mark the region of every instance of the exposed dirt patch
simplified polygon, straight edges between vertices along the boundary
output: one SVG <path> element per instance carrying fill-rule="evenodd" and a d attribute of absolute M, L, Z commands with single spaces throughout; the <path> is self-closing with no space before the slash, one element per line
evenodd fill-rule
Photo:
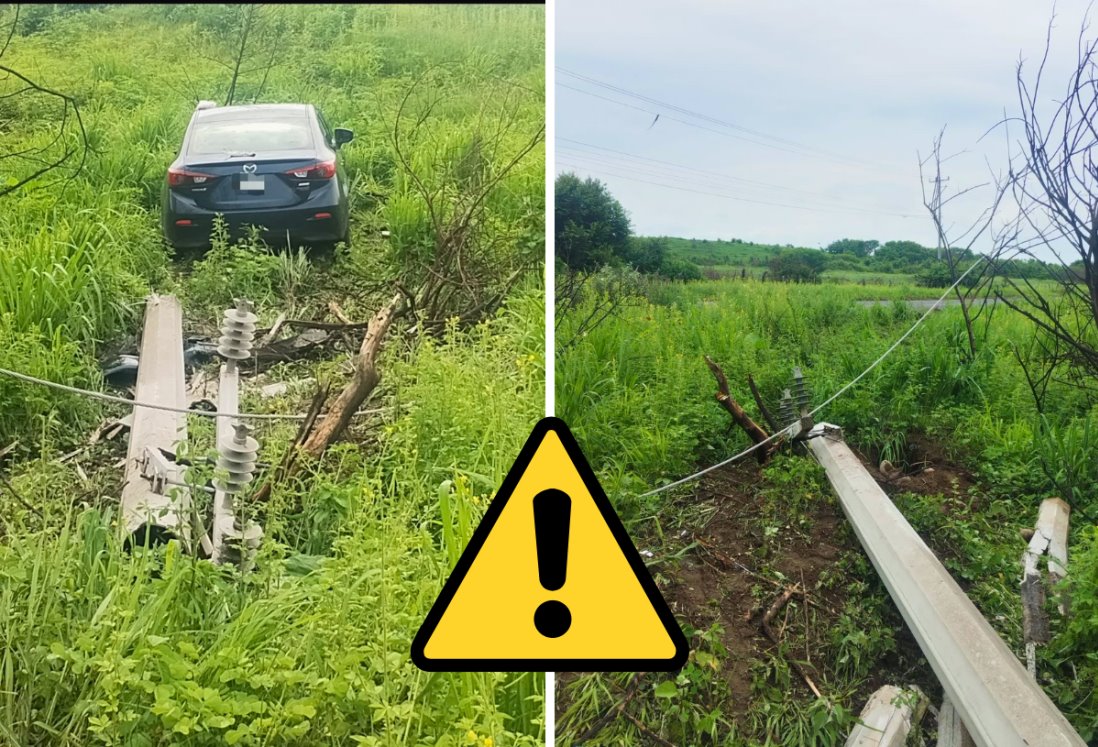
<path fill-rule="evenodd" d="M 772 648 L 774 644 L 764 633 L 760 622 L 766 608 L 791 584 L 798 584 L 801 589 L 815 590 L 821 573 L 834 565 L 841 552 L 834 544 L 837 525 L 843 520 L 833 503 L 820 501 L 810 511 L 809 533 L 790 532 L 783 538 L 781 554 L 767 559 L 768 575 L 758 571 L 758 552 L 765 545 L 764 530 L 757 519 L 762 512 L 762 476 L 755 464 L 746 463 L 713 474 L 700 485 L 697 498 L 712 504 L 714 513 L 692 535 L 698 549 L 683 558 L 665 595 L 674 610 L 700 629 L 719 621 L 725 631 L 722 641 L 729 652 L 724 673 L 732 695 L 731 709 L 741 713 L 750 701 L 751 667 L 761 650 Z M 841 605 L 841 601 L 810 590 L 809 599 L 818 609 Z M 775 571 L 788 579 L 788 583 L 777 581 Z"/>
<path fill-rule="evenodd" d="M 696 541 L 697 548 L 683 556 L 676 569 L 663 571 L 670 581 L 664 592 L 675 613 L 699 629 L 718 621 L 726 630 L 722 642 L 730 652 L 723 672 L 733 697 L 727 712 L 742 713 L 751 703 L 752 664 L 776 647 L 763 631 L 760 620 L 768 605 L 791 583 L 806 591 L 792 614 L 803 614 L 805 603 L 812 607 L 813 615 L 807 650 L 799 649 L 817 683 L 827 680 L 829 662 L 813 660 L 812 634 L 824 639 L 828 627 L 840 614 L 846 602 L 846 584 L 820 584 L 821 576 L 848 574 L 841 562 L 845 554 L 862 552 L 836 500 L 827 495 L 809 504 L 799 525 L 778 527 L 776 538 L 764 538 L 765 527 L 759 518 L 767 513 L 762 474 L 752 461 L 714 472 L 701 482 L 693 501 L 712 505 L 712 513 L 683 542 Z M 904 461 L 892 471 L 878 460 L 859 453 L 863 462 L 889 495 L 904 492 L 955 497 L 942 503 L 944 510 L 971 506 L 975 479 L 969 471 L 951 461 L 947 453 L 935 442 L 918 433 L 908 438 Z M 917 684 L 935 698 L 940 690 L 913 637 L 896 613 L 896 651 L 879 661 L 877 669 L 848 706 L 858 708 L 871 691 L 884 684 Z M 795 677 L 799 697 L 813 697 L 805 684 Z M 789 621 L 786 612 L 775 627 L 781 631 Z"/>
<path fill-rule="evenodd" d="M 677 618 L 702 631 L 719 622 L 724 632 L 720 640 L 728 652 L 721 673 L 731 695 L 720 711 L 733 722 L 745 717 L 754 700 L 753 685 L 759 677 L 759 666 L 778 654 L 778 648 L 765 633 L 761 621 L 768 607 L 793 584 L 800 590 L 774 618 L 771 628 L 788 648 L 786 656 L 799 659 L 824 696 L 837 698 L 845 708 L 858 712 L 874 690 L 886 684 L 917 685 L 935 702 L 940 702 L 941 687 L 897 610 L 887 602 L 895 647 L 875 657 L 871 673 L 853 693 L 834 690 L 843 679 L 828 656 L 833 649 L 830 635 L 848 602 L 887 594 L 866 561 L 853 564 L 863 553 L 838 503 L 828 489 L 806 500 L 802 494 L 797 509 L 779 506 L 783 493 L 767 482 L 755 461 L 749 461 L 710 473 L 698 485 L 694 495 L 662 510 L 665 542 L 654 546 L 637 537 L 638 547 L 652 549 L 656 557 L 649 564 Z M 919 433 L 908 437 L 903 461 L 890 471 L 875 454 L 858 454 L 863 463 L 888 493 L 944 494 L 943 511 L 972 510 L 983 494 L 970 471 L 955 463 L 939 445 Z M 799 673 L 791 670 L 789 698 L 808 703 L 815 697 Z M 558 714 L 571 703 L 565 688 L 577 675 L 567 673 L 557 680 Z M 632 697 L 629 688 L 617 691 L 623 702 Z M 851 568 L 868 566 L 870 577 Z M 930 716 L 922 724 L 933 729 Z M 868 593 L 860 582 L 871 584 Z M 588 725 L 577 726 L 581 734 Z"/>
<path fill-rule="evenodd" d="M 945 496 L 960 497 L 969 497 L 976 480 L 968 470 L 954 463 L 941 444 L 919 433 L 908 436 L 903 459 L 894 464 L 880 459 L 879 455 L 856 452 L 861 460 L 889 495 L 906 492 L 928 495 L 940 494 Z"/>

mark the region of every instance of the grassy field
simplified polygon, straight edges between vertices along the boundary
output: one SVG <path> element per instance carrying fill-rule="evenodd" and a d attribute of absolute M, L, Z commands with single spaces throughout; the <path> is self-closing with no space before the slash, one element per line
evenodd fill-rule
<path fill-rule="evenodd" d="M 897 286 L 801 285 L 728 280 L 682 284 L 654 283 L 644 301 L 627 307 L 557 358 L 557 413 L 569 423 L 638 544 L 653 553 L 649 565 L 693 643 L 691 661 L 679 674 L 565 676 L 558 685 L 558 738 L 561 744 L 652 744 L 659 738 L 675 744 L 842 744 L 870 691 L 883 684 L 919 684 L 938 702 L 941 689 L 844 519 L 821 470 L 810 457 L 785 452 L 762 467 L 748 461 L 668 492 L 641 499 L 641 493 L 733 455 L 749 443 L 712 398 L 717 387 L 702 357 L 708 354 L 725 369 L 735 398 L 762 423 L 745 381 L 750 373 L 773 411 L 795 365 L 803 367 L 816 405 L 860 372 L 922 314 L 901 300 L 908 290 Z M 1098 736 L 1097 595 L 1093 594 L 1098 553 L 1098 412 L 1092 393 L 1063 381 L 1052 382 L 1039 414 L 1017 359 L 1035 356 L 1033 329 L 1026 320 L 1002 307 L 978 321 L 978 352 L 970 358 L 959 309 L 938 311 L 873 373 L 816 418 L 838 424 L 895 501 L 1015 652 L 1022 654 L 1018 584 L 1023 529 L 1033 525 L 1040 500 L 1058 494 L 1073 506 L 1071 545 L 1073 615 L 1065 621 L 1053 614 L 1053 641 L 1039 650 L 1039 682 L 1087 740 Z M 764 631 L 759 620 L 785 587 L 795 582 L 806 590 L 787 604 L 774 623 L 778 642 Z M 633 719 L 601 724 L 597 718 L 623 702 Z M 890 479 L 876 467 L 886 459 L 905 475 Z M 855 301 L 876 297 L 894 301 L 866 309 Z M 797 667 L 808 673 L 824 697 L 811 693 Z M 924 737 L 934 733 L 934 720 L 924 720 Z"/>
<path fill-rule="evenodd" d="M 662 237 L 666 243 L 671 254 L 691 261 L 702 266 L 732 266 L 765 267 L 768 260 L 784 249 L 793 247 L 741 241 L 737 239 L 726 240 L 691 239 L 675 237 Z"/>
<path fill-rule="evenodd" d="M 15 444 L 0 466 L 0 741 L 7 745 L 413 745 L 499 747 L 543 742 L 543 677 L 537 675 L 423 673 L 409 661 L 410 642 L 499 481 L 542 410 L 544 379 L 544 298 L 539 261 L 544 252 L 544 159 L 539 145 L 484 196 L 485 218 L 474 228 L 468 256 L 485 296 L 504 294 L 483 320 L 439 325 L 437 334 L 409 334 L 410 319 L 399 320 L 379 364 L 383 378 L 369 405 L 382 413 L 358 419 L 342 443 L 252 509 L 266 531 L 255 572 L 245 575 L 184 555 L 178 544 L 126 553 L 116 530 L 123 444 L 105 441 L 62 463 L 57 457 L 86 444 L 92 428 L 125 409 L 0 378 L 0 447 Z M 356 135 L 342 153 L 353 183 L 352 245 L 327 254 L 219 241 L 206 256 L 173 257 L 158 236 L 160 186 L 197 99 L 224 100 L 239 46 L 243 6 L 96 6 L 24 5 L 2 63 L 69 99 L 69 104 L 0 76 L 0 154 L 34 152 L 41 162 L 72 154 L 59 168 L 36 177 L 33 159 L 0 158 L 0 190 L 35 177 L 0 200 L 0 366 L 68 384 L 102 390 L 99 361 L 133 345 L 147 292 L 172 292 L 182 297 L 187 333 L 212 333 L 234 296 L 253 299 L 263 327 L 284 311 L 291 317 L 325 319 L 333 300 L 354 320 L 364 320 L 401 286 L 415 288 L 435 265 L 436 235 L 419 179 L 435 197 L 434 210 L 450 215 L 479 183 L 461 170 L 479 153 L 484 174 L 495 173 L 539 133 L 544 121 L 544 11 L 541 7 L 263 6 L 257 13 L 237 86 L 237 101 L 309 101 Z M 263 398 L 246 385 L 242 404 L 252 411 L 304 412 L 318 381 L 342 388 L 354 340 L 321 359 L 280 365 L 265 380 L 301 382 L 279 397 Z M 295 423 L 260 426 L 261 461 L 277 463 L 295 435 Z M 394 152 L 394 132 L 410 126 L 396 115 L 404 97 L 422 126 L 404 136 L 414 180 Z M 210 442 L 209 420 L 189 419 L 196 450 Z M 16 9 L 0 10 L 5 39 Z"/>

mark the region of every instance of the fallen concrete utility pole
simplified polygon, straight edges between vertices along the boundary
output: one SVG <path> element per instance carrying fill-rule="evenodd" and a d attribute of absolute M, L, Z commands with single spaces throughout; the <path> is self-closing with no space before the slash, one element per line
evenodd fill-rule
<path fill-rule="evenodd" d="M 182 480 L 182 470 L 163 453 L 174 454 L 179 443 L 186 441 L 186 414 L 138 407 L 134 411 L 129 440 L 121 502 L 123 525 L 128 542 L 142 544 L 147 541 L 154 544 L 171 536 L 189 541 L 190 495 Z M 135 395 L 137 401 L 183 408 L 186 402 L 183 352 L 181 307 L 176 297 L 153 294 L 147 299 Z"/>
<path fill-rule="evenodd" d="M 173 460 L 180 444 L 186 441 L 187 396 L 182 331 L 182 310 L 176 297 L 151 295 L 147 300 L 137 374 L 136 401 L 181 409 L 176 411 L 134 407 L 122 497 L 123 524 L 128 544 L 159 544 L 174 538 L 182 540 L 189 548 L 196 539 L 204 554 L 216 563 L 234 562 L 244 569 L 250 566 L 263 531 L 256 523 L 243 520 L 235 511 L 234 498 L 254 477 L 258 445 L 245 424 L 232 417 L 217 417 L 216 432 L 218 455 L 210 533 L 192 538 L 192 522 L 199 523 L 189 486 L 183 479 L 185 469 Z M 218 412 L 234 415 L 239 413 L 239 363 L 249 358 L 257 320 L 248 301 L 239 301 L 237 308 L 226 311 L 218 352 L 225 361 L 221 367 L 218 391 Z"/>
<path fill-rule="evenodd" d="M 1082 739 L 1026 670 L 844 442 L 839 427 L 820 423 L 808 433 L 808 446 L 823 467 L 858 538 L 976 744 L 985 747 L 1086 746 Z"/>
<path fill-rule="evenodd" d="M 1021 584 L 1021 594 L 1023 606 L 1023 631 L 1026 649 L 1027 669 L 1032 677 L 1036 678 L 1036 645 L 1048 643 L 1050 639 L 1049 623 L 1045 608 L 1047 590 L 1054 588 L 1066 576 L 1067 556 L 1067 542 L 1070 514 L 1070 506 L 1060 498 L 1048 498 L 1043 501 L 1040 507 L 1036 527 L 1023 554 L 1023 578 Z M 1048 553 L 1048 585 L 1047 589 L 1038 567 L 1041 556 Z M 1066 610 L 1062 601 L 1059 607 L 1061 615 Z"/>
<path fill-rule="evenodd" d="M 873 693 L 859 716 L 859 723 L 854 727 L 845 743 L 845 747 L 904 747 L 908 736 L 914 725 L 920 721 L 926 709 L 927 701 L 926 696 L 916 688 L 903 689 L 890 685 L 885 685 Z"/>

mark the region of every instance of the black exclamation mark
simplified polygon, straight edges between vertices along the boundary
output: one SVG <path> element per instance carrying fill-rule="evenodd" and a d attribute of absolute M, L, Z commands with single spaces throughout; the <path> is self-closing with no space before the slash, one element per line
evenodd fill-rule
<path fill-rule="evenodd" d="M 540 583 L 547 591 L 556 591 L 562 588 L 566 579 L 570 523 L 571 499 L 565 492 L 549 488 L 537 494 L 533 500 L 536 546 Z M 557 638 L 567 633 L 571 623 L 570 609 L 558 600 L 550 600 L 539 605 L 534 615 L 535 628 L 545 637 Z"/>

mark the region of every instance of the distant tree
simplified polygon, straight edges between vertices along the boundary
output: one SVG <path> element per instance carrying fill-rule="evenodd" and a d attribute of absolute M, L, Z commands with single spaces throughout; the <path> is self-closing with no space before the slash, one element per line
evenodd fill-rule
<path fill-rule="evenodd" d="M 792 282 L 816 282 L 824 269 L 826 261 L 826 255 L 821 250 L 800 248 L 793 248 L 784 250 L 768 261 L 768 271 L 773 278 L 781 281 Z"/>
<path fill-rule="evenodd" d="M 668 244 L 665 238 L 649 237 L 633 237 L 630 241 L 625 260 L 636 270 L 645 274 L 655 274 L 660 273 L 668 254 Z"/>
<path fill-rule="evenodd" d="M 875 262 L 882 263 L 889 263 L 895 265 L 915 265 L 936 257 L 936 251 L 912 241 L 902 241 L 889 241 L 879 247 L 873 255 Z"/>
<path fill-rule="evenodd" d="M 675 257 L 671 257 L 665 259 L 659 270 L 660 275 L 667 278 L 677 280 L 700 280 L 703 276 L 700 267 L 687 259 Z"/>
<path fill-rule="evenodd" d="M 590 178 L 582 180 L 573 173 L 563 173 L 557 177 L 555 185 L 555 238 L 556 256 L 570 271 L 587 272 L 602 266 L 626 259 L 630 252 L 631 224 L 624 209 L 602 182 Z"/>
<path fill-rule="evenodd" d="M 929 263 L 919 272 L 915 276 L 915 283 L 923 287 L 946 288 L 952 285 L 958 272 L 964 272 L 971 264 L 966 262 L 963 266 L 955 266 L 952 270 L 948 262 L 943 261 Z M 960 287 L 967 288 L 974 288 L 979 282 L 979 276 L 974 272 L 961 281 Z M 970 303 L 969 299 L 965 296 L 966 307 Z"/>
<path fill-rule="evenodd" d="M 849 254 L 858 257 L 866 257 L 871 256 L 876 249 L 880 246 L 879 242 L 875 240 L 861 240 L 844 238 L 833 242 L 826 247 L 825 251 L 830 254 Z"/>
<path fill-rule="evenodd" d="M 565 351 L 593 329 L 615 315 L 621 307 L 638 297 L 641 276 L 632 266 L 630 259 L 634 249 L 630 222 L 624 209 L 602 182 L 590 178 L 583 180 L 570 172 L 557 176 L 555 187 L 555 245 L 557 261 L 555 305 L 556 309 L 557 353 Z M 563 334 L 566 328 L 572 332 L 569 336 Z"/>

